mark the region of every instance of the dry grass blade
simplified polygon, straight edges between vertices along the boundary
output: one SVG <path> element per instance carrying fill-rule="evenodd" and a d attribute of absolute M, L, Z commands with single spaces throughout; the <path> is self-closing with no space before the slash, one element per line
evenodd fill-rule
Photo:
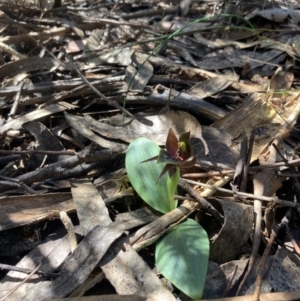
<path fill-rule="evenodd" d="M 23 281 L 17 285 L 16 286 L 15 288 L 2 298 L 1 297 L 1 301 L 4 301 L 5 300 L 12 294 L 20 287 L 32 277 L 32 274 L 33 276 L 35 272 L 39 269 L 40 265 L 38 265 Z"/>

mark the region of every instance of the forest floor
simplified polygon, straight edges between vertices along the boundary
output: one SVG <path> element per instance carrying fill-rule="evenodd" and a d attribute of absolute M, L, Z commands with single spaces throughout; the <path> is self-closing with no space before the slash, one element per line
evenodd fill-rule
<path fill-rule="evenodd" d="M 0 300 L 132 300 L 266 300 L 300 300 L 300 230 L 299 136 L 300 90 L 300 13 L 298 1 L 255 1 L 183 0 L 179 1 L 17 0 L 1 0 L 0 5 L 0 93 L 0 265 L 1 273 Z M 158 163 L 154 161 L 141 162 L 159 156 Z M 169 172 L 163 173 L 164 163 L 168 164 Z"/>

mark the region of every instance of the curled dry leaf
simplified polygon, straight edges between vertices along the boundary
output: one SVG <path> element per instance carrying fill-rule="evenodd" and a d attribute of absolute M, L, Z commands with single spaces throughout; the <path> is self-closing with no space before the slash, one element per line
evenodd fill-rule
<path fill-rule="evenodd" d="M 231 199 L 221 198 L 223 199 L 217 199 L 212 202 L 214 206 L 223 210 L 225 219 L 224 224 L 221 229 L 219 233 L 213 238 L 211 238 L 212 241 L 210 251 L 210 259 L 219 263 L 224 263 L 235 259 L 239 255 L 241 254 L 242 246 L 246 243 L 250 236 L 253 220 L 253 207 L 248 205 L 240 204 L 235 202 Z"/>

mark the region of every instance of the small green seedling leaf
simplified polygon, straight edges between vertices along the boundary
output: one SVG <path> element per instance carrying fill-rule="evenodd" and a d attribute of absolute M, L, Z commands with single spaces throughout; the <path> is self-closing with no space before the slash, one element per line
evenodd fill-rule
<path fill-rule="evenodd" d="M 179 289 L 188 296 L 193 299 L 201 299 L 206 278 L 209 254 L 209 240 L 205 230 L 197 223 L 193 219 L 188 219 L 172 229 L 171 232 L 159 240 L 156 245 L 156 250 L 155 254 L 157 266 L 161 273 Z"/>
<path fill-rule="evenodd" d="M 167 182 L 168 180 L 168 175 L 166 174 L 157 182 L 158 179 L 164 167 L 164 164 L 159 164 L 155 161 L 148 161 L 146 160 L 158 155 L 160 151 L 160 147 L 150 140 L 146 138 L 136 138 L 129 146 L 126 155 L 125 163 L 128 176 L 132 185 L 141 198 L 149 205 L 155 209 L 163 213 L 166 213 L 174 209 L 177 205 L 177 201 L 174 201 L 174 194 L 170 196 Z"/>

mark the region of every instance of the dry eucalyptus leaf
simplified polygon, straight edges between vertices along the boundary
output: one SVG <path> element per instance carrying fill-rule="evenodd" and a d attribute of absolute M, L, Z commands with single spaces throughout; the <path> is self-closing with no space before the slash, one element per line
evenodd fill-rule
<path fill-rule="evenodd" d="M 235 167 L 238 157 L 238 152 L 231 148 L 232 142 L 232 137 L 226 131 L 217 129 L 212 127 L 202 126 L 202 134 L 203 138 L 207 144 L 209 152 L 208 157 L 205 153 L 205 149 L 204 149 L 201 141 L 197 138 L 191 138 L 191 143 L 193 147 L 193 152 L 196 157 L 197 155 L 197 161 L 207 161 L 211 164 L 215 165 L 219 163 L 225 165 Z"/>
<path fill-rule="evenodd" d="M 132 64 L 127 67 L 125 72 L 126 76 L 126 82 L 130 91 L 138 91 L 142 92 L 148 83 L 153 74 L 153 67 L 150 62 L 146 60 L 137 52 L 133 53 L 131 58 L 132 62 L 135 66 L 132 65 Z"/>
<path fill-rule="evenodd" d="M 96 66 L 104 63 L 115 64 L 123 66 L 128 66 L 131 62 L 131 56 L 133 52 L 133 51 L 130 47 L 126 47 L 126 48 L 111 50 L 110 51 L 100 55 L 97 57 L 88 58 L 86 62 L 88 64 L 92 66 Z"/>
<path fill-rule="evenodd" d="M 281 188 L 284 178 L 276 176 L 276 171 L 273 169 L 263 169 L 256 173 L 255 173 L 253 178 L 254 192 L 255 195 L 260 195 L 267 196 L 271 197 L 277 190 Z M 279 157 L 276 149 L 272 144 L 266 154 L 262 154 L 258 157 L 260 165 L 271 164 L 275 163 Z M 278 145 L 275 146 L 279 147 Z"/>
<path fill-rule="evenodd" d="M 210 53 L 204 57 L 203 57 L 201 61 L 197 61 L 198 66 L 206 70 L 214 70 L 225 69 L 237 67 L 241 67 L 247 62 L 252 61 L 252 59 L 258 60 L 260 55 L 254 52 L 242 50 L 235 49 L 232 47 L 227 47 L 227 48 L 215 51 Z"/>
<path fill-rule="evenodd" d="M 288 12 L 289 10 L 278 8 L 271 8 L 273 9 L 268 9 L 260 11 L 257 15 L 259 15 L 271 21 L 280 22 L 284 22 L 288 18 L 289 12 Z"/>
<path fill-rule="evenodd" d="M 279 22 L 283 22 L 290 18 L 292 23 L 294 24 L 298 24 L 300 21 L 300 12 L 297 10 L 290 9 L 276 8 L 271 8 L 273 9 L 268 9 L 260 11 L 257 15 L 259 15 L 271 21 Z"/>
<path fill-rule="evenodd" d="M 59 277 L 52 281 L 42 281 L 27 292 L 17 290 L 6 300 L 22 300 L 26 301 L 52 299 L 54 298 L 65 297 L 85 281 L 100 260 L 115 241 L 122 235 L 123 231 L 116 224 L 112 224 L 107 227 L 96 226 L 86 235 L 72 254 L 64 262 L 60 268 L 60 273 Z"/>
<path fill-rule="evenodd" d="M 190 94 L 195 96 L 199 98 L 205 98 L 212 95 L 224 90 L 235 81 L 238 81 L 238 76 L 231 75 L 229 76 L 217 76 L 213 78 L 209 79 L 198 84 L 187 91 Z"/>
<path fill-rule="evenodd" d="M 153 221 L 159 217 L 153 213 L 148 207 L 144 207 L 136 210 L 122 213 L 120 213 L 116 216 L 115 221 L 116 222 L 122 224 L 123 228 L 127 230 L 131 229 L 144 224 L 147 224 Z"/>
<path fill-rule="evenodd" d="M 95 50 L 99 49 L 99 45 L 101 44 L 101 40 L 103 37 L 104 32 L 103 29 L 99 29 L 97 28 L 93 30 L 92 31 L 90 35 L 85 41 L 86 43 L 85 48 L 85 52 L 92 51 L 90 50 Z"/>
<path fill-rule="evenodd" d="M 147 117 L 136 116 L 137 120 L 134 120 L 124 127 L 117 127 L 109 125 L 105 123 L 99 122 L 93 119 L 89 116 L 84 116 L 89 125 L 90 129 L 100 134 L 105 137 L 112 139 L 119 139 L 129 143 L 139 137 L 144 137 L 149 139 L 160 145 L 164 145 L 166 140 L 167 134 L 171 127 L 174 131 L 175 135 L 179 136 L 182 133 L 190 131 L 191 133 L 191 137 L 198 138 L 201 136 L 201 126 L 195 117 L 183 111 L 169 111 L 162 115 L 146 116 Z"/>
<path fill-rule="evenodd" d="M 5 131 L 10 130 L 19 130 L 21 129 L 23 124 L 29 121 L 37 120 L 42 118 L 53 114 L 59 112 L 72 108 L 72 105 L 69 104 L 64 102 L 60 102 L 59 104 L 53 104 L 41 109 L 38 109 L 12 120 L 0 127 L 0 134 L 3 134 Z"/>
<path fill-rule="evenodd" d="M 39 122 L 32 121 L 24 124 L 23 127 L 24 128 L 34 136 L 38 143 L 38 145 L 35 149 L 39 150 L 60 151 L 65 151 L 65 149 L 62 144 L 52 133 L 46 126 Z M 69 158 L 69 156 L 63 155 L 48 155 L 49 159 L 51 163 Z M 39 157 L 39 154 L 34 156 Z M 43 154 L 42 157 L 44 157 Z"/>
<path fill-rule="evenodd" d="M 247 63 L 253 68 L 264 65 L 265 63 L 270 61 L 281 54 L 282 51 L 278 50 L 277 51 L 273 50 L 264 53 L 260 53 L 243 50 L 235 49 L 231 47 L 226 47 L 228 48 L 223 49 L 210 53 L 204 57 L 203 57 L 201 61 L 197 61 L 197 65 L 201 68 L 206 70 L 235 68 L 236 67 L 243 67 Z"/>
<path fill-rule="evenodd" d="M 215 299 L 221 296 L 223 292 L 226 285 L 227 280 L 225 280 L 230 278 L 225 276 L 225 274 L 221 268 L 220 265 L 214 262 L 209 260 L 207 273 L 205 285 L 202 297 L 202 299 Z"/>
<path fill-rule="evenodd" d="M 285 90 L 290 88 L 293 82 L 294 78 L 293 68 L 285 68 L 279 67 L 276 71 L 274 75 L 270 81 L 270 88 L 274 90 L 279 90 L 283 89 Z"/>
<path fill-rule="evenodd" d="M 256 68 L 260 66 L 263 66 L 267 63 L 265 62 L 270 62 L 274 59 L 281 55 L 282 54 L 282 50 L 272 49 L 272 50 L 264 52 L 259 54 L 259 61 L 251 60 L 250 58 L 249 62 L 249 66 L 252 68 Z M 284 58 L 285 57 L 282 57 L 282 61 Z"/>
<path fill-rule="evenodd" d="M 171 42 L 166 46 L 171 49 L 179 56 L 183 58 L 193 66 L 197 67 L 197 64 L 190 53 L 187 49 L 187 48 L 181 46 Z"/>
<path fill-rule="evenodd" d="M 75 53 L 83 50 L 84 48 L 84 44 L 82 40 L 73 40 L 68 42 L 68 45 L 66 49 L 67 53 Z"/>
<path fill-rule="evenodd" d="M 65 116 L 66 120 L 71 127 L 77 132 L 81 135 L 87 138 L 103 147 L 107 148 L 111 148 L 116 147 L 117 143 L 106 140 L 99 136 L 94 133 L 91 129 L 88 122 L 87 122 L 85 118 L 78 116 L 72 115 L 65 112 Z"/>
<path fill-rule="evenodd" d="M 265 130 L 256 144 L 255 142 L 254 148 L 252 154 L 252 161 L 257 158 L 257 156 L 260 150 L 270 139 L 270 131 L 274 128 L 273 120 L 276 116 L 276 112 L 269 103 L 265 102 L 259 94 L 253 94 L 246 99 L 240 106 L 233 111 L 228 114 L 223 118 L 213 123 L 212 126 L 217 128 L 226 130 L 230 134 L 234 137 L 243 137 L 243 135 L 249 136 L 254 128 L 260 126 L 265 128 Z M 278 130 L 278 125 L 276 120 L 276 134 Z M 261 137 L 265 137 L 264 141 Z M 274 134 L 272 131 L 272 135 Z"/>
<path fill-rule="evenodd" d="M 41 58 L 39 57 L 28 57 L 30 58 L 25 58 L 20 60 L 5 64 L 0 67 L 0 80 L 2 80 L 6 77 L 13 77 L 19 74 L 19 73 L 23 73 L 36 71 L 41 72 L 45 70 L 46 71 L 52 71 L 59 67 L 61 65 L 59 61 L 52 58 L 46 57 Z"/>
<path fill-rule="evenodd" d="M 217 207 L 221 208 L 224 213 L 224 217 L 225 219 L 224 224 L 219 233 L 215 235 L 215 237 L 211 238 L 212 241 L 210 249 L 210 259 L 219 263 L 224 263 L 235 259 L 239 255 L 241 255 L 242 246 L 246 243 L 250 236 L 251 231 L 253 222 L 253 207 L 248 205 L 241 204 L 234 202 L 234 199 L 230 198 L 226 199 L 225 198 L 221 199 L 217 199 L 211 203 L 217 208 Z"/>
<path fill-rule="evenodd" d="M 102 226 L 108 226 L 111 222 L 108 211 L 102 198 L 98 191 L 92 183 L 88 180 L 84 179 L 78 180 L 75 179 L 71 181 L 71 190 L 74 202 L 75 202 L 77 214 L 80 221 L 80 225 L 83 230 L 83 234 L 85 235 L 95 226 L 99 224 Z"/>
<path fill-rule="evenodd" d="M 69 255 L 71 250 L 69 240 L 66 231 L 63 227 L 55 233 L 53 233 L 26 255 L 17 263 L 16 267 L 26 268 L 32 270 L 40 263 L 41 265 L 39 270 L 50 273 L 55 271 L 63 262 L 68 255 Z M 8 292 L 14 289 L 18 283 L 21 283 L 28 275 L 23 273 L 14 271 L 10 271 L 0 282 L 0 297 L 2 298 Z M 41 277 L 35 274 L 30 279 L 35 280 L 40 279 L 37 283 L 32 281 L 24 283 L 18 290 L 21 295 L 22 291 L 25 295 L 27 291 L 28 291 L 37 286 L 41 283 Z M 9 298 L 5 300 L 11 300 L 13 301 L 21 299 L 11 299 Z"/>
<path fill-rule="evenodd" d="M 146 263 L 136 252 L 131 246 L 130 244 L 123 244 L 126 250 L 125 251 L 121 251 L 117 254 L 113 252 L 109 252 L 107 256 L 100 262 L 100 265 L 107 278 L 111 281 L 112 285 L 116 288 L 117 292 L 122 295 L 133 294 L 146 294 L 150 300 L 157 301 L 174 301 L 176 300 L 170 291 L 166 288 L 155 274 Z"/>
<path fill-rule="evenodd" d="M 293 40 L 296 40 L 295 37 L 291 37 L 290 35 L 283 35 L 279 40 L 275 41 L 276 40 L 267 39 L 260 42 L 260 48 L 267 48 L 282 51 L 280 52 L 284 52 L 292 57 L 296 56 L 298 55 L 293 46 L 290 45 Z M 266 59 L 266 57 L 264 54 L 264 59 Z"/>
<path fill-rule="evenodd" d="M 292 298 L 287 297 L 288 292 L 299 292 L 300 288 L 300 280 L 299 259 L 297 255 L 289 251 L 284 248 L 279 247 L 275 255 L 270 256 L 270 257 L 266 264 L 266 271 L 268 271 L 265 275 L 261 287 L 261 293 L 263 294 L 273 292 L 282 292 L 282 297 L 275 300 L 282 300 L 286 299 L 291 300 L 299 300 L 299 295 Z M 255 289 L 256 285 L 255 281 L 257 274 L 257 267 L 259 263 L 259 260 L 255 260 L 255 267 L 249 276 L 249 278 L 245 284 L 245 287 L 241 291 L 241 295 L 252 295 Z M 265 300 L 274 300 L 276 299 L 271 297 Z"/>
<path fill-rule="evenodd" d="M 292 45 L 297 54 L 300 55 L 300 37 L 298 36 L 294 42 L 293 41 Z"/>
<path fill-rule="evenodd" d="M 165 86 L 159 85 L 151 91 L 149 96 L 150 100 L 146 102 L 151 105 L 156 104 L 167 104 L 170 99 L 171 106 L 176 107 L 180 109 L 184 108 L 185 109 L 189 108 L 190 110 L 204 115 L 213 120 L 217 120 L 223 117 L 227 114 L 227 111 L 211 103 L 199 98 L 184 92 L 180 92 L 173 89 L 166 88 Z M 145 100 L 141 100 L 143 101 L 139 102 L 145 104 Z"/>
<path fill-rule="evenodd" d="M 190 8 L 191 0 L 181 0 L 180 3 L 180 9 L 182 16 L 186 16 L 188 13 Z"/>
<path fill-rule="evenodd" d="M 216 140 L 207 141 L 205 137 L 207 136 L 206 130 L 211 129 L 206 127 L 203 130 L 203 136 L 208 146 L 209 154 L 205 156 L 205 151 L 201 142 L 199 139 L 191 139 L 194 155 L 198 156 L 197 157 L 197 161 L 206 161 L 213 165 L 222 164 L 233 167 L 236 165 L 238 158 L 238 152 L 233 149 L 225 144 L 223 142 L 222 138 L 219 138 Z M 222 131 L 218 134 L 221 136 Z"/>
<path fill-rule="evenodd" d="M 13 228 L 35 222 L 49 218 L 54 210 L 70 212 L 76 210 L 70 193 L 64 193 L 60 192 L 58 193 L 51 193 L 36 195 L 31 195 L 15 196 L 5 197 L 0 199 L 1 212 L 0 219 L 0 231 Z"/>

